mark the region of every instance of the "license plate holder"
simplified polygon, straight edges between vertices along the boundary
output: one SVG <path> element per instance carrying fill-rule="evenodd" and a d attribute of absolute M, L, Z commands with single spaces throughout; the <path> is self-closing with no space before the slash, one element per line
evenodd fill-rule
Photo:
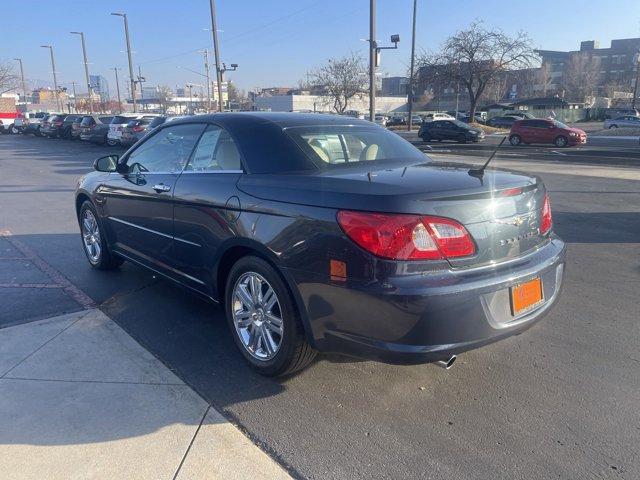
<path fill-rule="evenodd" d="M 544 297 L 541 278 L 537 277 L 536 278 L 520 284 L 510 287 L 510 294 L 511 312 L 513 316 L 519 315 L 536 307 L 544 301 Z"/>

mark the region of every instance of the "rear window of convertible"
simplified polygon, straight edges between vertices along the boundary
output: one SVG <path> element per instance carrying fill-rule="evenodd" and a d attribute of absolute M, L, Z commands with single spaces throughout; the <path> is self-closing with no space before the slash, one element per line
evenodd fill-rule
<path fill-rule="evenodd" d="M 393 161 L 427 161 L 425 155 L 395 133 L 373 126 L 323 125 L 321 126 L 289 127 L 284 130 L 300 147 L 310 160 L 320 168 L 330 168 L 358 162 Z"/>

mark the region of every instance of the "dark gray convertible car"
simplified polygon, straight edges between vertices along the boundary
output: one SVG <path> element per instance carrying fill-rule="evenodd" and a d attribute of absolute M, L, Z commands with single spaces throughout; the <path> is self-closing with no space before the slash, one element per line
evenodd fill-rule
<path fill-rule="evenodd" d="M 334 352 L 391 362 L 438 361 L 449 367 L 457 354 L 523 331 L 544 315 L 556 301 L 561 288 L 566 245 L 553 233 L 548 195 L 540 178 L 492 169 L 479 175 L 459 165 L 434 162 L 399 136 L 373 124 L 348 117 L 309 114 L 227 113 L 189 117 L 160 125 L 121 157 L 114 155 L 97 159 L 94 171 L 78 180 L 76 206 L 85 252 L 92 267 L 111 270 L 127 260 L 143 266 L 222 305 L 235 341 L 245 358 L 264 375 L 288 374 L 308 365 L 317 352 Z"/>

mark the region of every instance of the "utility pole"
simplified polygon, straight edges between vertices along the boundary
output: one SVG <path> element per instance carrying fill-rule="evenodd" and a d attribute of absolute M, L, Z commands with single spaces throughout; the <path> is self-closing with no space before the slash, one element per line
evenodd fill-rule
<path fill-rule="evenodd" d="M 212 27 L 211 27 L 213 39 L 216 74 L 217 87 L 218 91 L 218 111 L 223 112 L 222 80 L 222 71 L 220 67 L 220 61 L 219 46 L 217 34 L 216 19 L 215 0 L 210 0 L 210 5 L 211 21 Z"/>
<path fill-rule="evenodd" d="M 119 68 L 115 67 L 113 69 L 115 73 L 116 85 L 117 94 L 118 102 L 119 113 L 122 113 L 122 107 L 120 91 L 119 85 L 118 74 L 118 69 Z"/>
<path fill-rule="evenodd" d="M 632 104 L 632 108 L 635 109 L 636 107 L 636 102 L 638 90 L 640 73 L 640 52 L 637 57 L 636 64 L 636 75 L 633 94 Z"/>
<path fill-rule="evenodd" d="M 18 58 L 14 58 L 14 60 L 19 62 L 21 75 L 21 81 L 22 85 L 23 93 L 24 104 L 25 112 L 27 111 L 27 100 L 26 85 L 25 81 L 24 74 L 22 59 Z"/>
<path fill-rule="evenodd" d="M 192 90 L 193 84 L 189 83 L 190 84 L 185 85 L 189 90 L 189 113 L 192 114 L 193 114 L 192 94 Z"/>
<path fill-rule="evenodd" d="M 83 32 L 69 32 L 72 34 L 80 35 L 81 39 L 83 54 L 84 65 L 87 88 L 89 99 L 89 103 L 90 113 L 94 114 L 93 97 L 92 87 L 90 82 L 87 57 L 85 41 Z"/>
<path fill-rule="evenodd" d="M 72 81 L 72 89 L 74 97 L 74 107 L 75 113 L 78 113 L 77 105 L 77 101 L 76 88 L 75 89 L 76 82 L 74 81 Z M 91 113 L 93 113 L 93 109 L 91 104 Z"/>
<path fill-rule="evenodd" d="M 204 63 L 206 76 L 208 107 L 208 112 L 209 114 L 212 110 L 211 90 L 210 73 L 208 58 L 208 50 L 204 48 L 203 56 L 204 54 Z"/>
<path fill-rule="evenodd" d="M 413 99 L 414 95 L 414 78 L 415 56 L 415 48 L 416 26 L 416 20 L 417 0 L 414 0 L 413 5 L 412 33 L 411 59 L 410 60 L 410 77 L 409 81 L 408 104 L 408 116 L 407 127 L 408 131 L 411 131 L 412 127 Z"/>
<path fill-rule="evenodd" d="M 369 95 L 369 120 L 374 123 L 375 119 L 375 77 L 377 57 L 376 29 L 376 0 L 370 0 L 370 14 L 369 55 L 369 84 L 370 88 Z"/>
<path fill-rule="evenodd" d="M 141 72 L 141 68 L 139 64 L 138 69 L 138 74 L 137 83 L 140 83 L 141 95 L 142 109 L 146 112 L 147 108 L 144 102 L 143 85 L 142 85 L 145 81 L 146 83 L 146 78 L 142 76 Z"/>
<path fill-rule="evenodd" d="M 111 15 L 118 16 L 122 17 L 124 20 L 124 24 L 126 44 L 127 50 L 129 71 L 131 90 L 131 94 L 133 106 L 133 112 L 136 113 L 137 111 L 136 96 L 136 82 L 133 71 L 132 59 L 127 16 L 125 13 L 111 13 Z"/>
<path fill-rule="evenodd" d="M 59 96 L 57 78 L 55 64 L 53 48 L 51 45 L 41 45 L 42 48 L 48 48 L 50 51 L 50 55 L 51 59 L 52 69 L 54 84 L 54 96 L 57 110 L 61 112 L 62 108 L 59 100 Z"/>

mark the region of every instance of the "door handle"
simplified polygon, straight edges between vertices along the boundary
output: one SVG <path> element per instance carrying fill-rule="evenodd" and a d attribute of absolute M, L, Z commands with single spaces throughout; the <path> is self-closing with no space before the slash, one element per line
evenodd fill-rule
<path fill-rule="evenodd" d="M 167 192 L 171 190 L 171 187 L 160 183 L 161 184 L 157 184 L 152 187 L 157 193 Z"/>

